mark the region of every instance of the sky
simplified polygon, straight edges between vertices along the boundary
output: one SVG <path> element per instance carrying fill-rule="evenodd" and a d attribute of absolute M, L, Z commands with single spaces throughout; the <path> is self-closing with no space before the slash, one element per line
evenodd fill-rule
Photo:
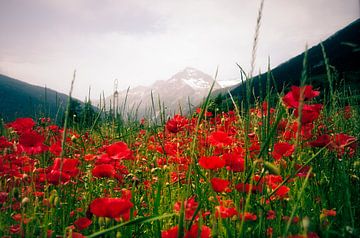
<path fill-rule="evenodd" d="M 218 80 L 226 80 L 240 77 L 236 62 L 248 72 L 250 71 L 251 52 L 260 0 L 101 0 L 0 0 L 0 73 L 33 84 L 47 87 L 68 94 L 74 69 L 76 74 L 73 96 L 84 101 L 91 86 L 91 100 L 99 99 L 100 94 L 110 95 L 114 89 L 114 80 L 119 79 L 118 90 L 141 85 L 147 86 L 158 80 L 166 80 L 186 67 L 193 67 L 213 76 L 219 67 Z M 255 72 L 265 71 L 270 57 L 270 66 L 274 67 L 304 51 L 306 44 L 310 47 L 320 42 L 358 18 L 360 14 L 359 0 L 265 0 L 256 57 Z"/>

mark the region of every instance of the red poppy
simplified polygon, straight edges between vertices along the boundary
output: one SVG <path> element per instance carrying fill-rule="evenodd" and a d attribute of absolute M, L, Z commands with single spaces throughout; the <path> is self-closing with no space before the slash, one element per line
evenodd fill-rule
<path fill-rule="evenodd" d="M 266 219 L 269 220 L 274 220 L 276 217 L 276 212 L 273 210 L 269 210 L 267 213 Z"/>
<path fill-rule="evenodd" d="M 246 183 L 247 184 L 242 183 L 238 183 L 235 187 L 235 189 L 239 191 L 239 192 L 248 193 L 251 191 L 252 193 L 261 192 L 262 192 L 262 186 L 260 185 L 257 186 Z"/>
<path fill-rule="evenodd" d="M 38 154 L 48 150 L 48 147 L 43 144 L 44 140 L 45 140 L 43 136 L 38 133 L 34 131 L 26 131 L 20 135 L 18 147 L 18 151 L 22 151 L 28 154 Z"/>
<path fill-rule="evenodd" d="M 339 157 L 345 154 L 346 153 L 348 153 L 348 155 L 353 156 L 355 153 L 357 146 L 357 138 L 348 135 L 343 133 L 338 133 L 340 134 L 335 134 L 332 138 L 330 146 L 331 148 L 332 149 L 336 151 Z"/>
<path fill-rule="evenodd" d="M 255 214 L 248 212 L 243 213 L 245 214 L 240 214 L 240 218 L 241 220 L 244 215 L 244 220 L 247 221 L 255 221 L 257 220 L 257 216 Z"/>
<path fill-rule="evenodd" d="M 224 179 L 216 178 L 212 178 L 211 181 L 212 188 L 213 188 L 215 192 L 220 192 L 218 193 L 225 192 L 231 192 L 231 190 L 228 186 L 230 183 L 230 181 Z"/>
<path fill-rule="evenodd" d="M 50 172 L 46 174 L 46 179 L 51 183 L 55 185 L 57 185 L 59 182 L 64 183 L 68 182 L 71 178 L 77 176 L 79 173 L 78 165 L 79 163 L 78 159 L 65 159 L 57 158 L 54 160 L 54 164 Z"/>
<path fill-rule="evenodd" d="M 202 168 L 207 169 L 214 170 L 222 168 L 225 166 L 225 160 L 221 158 L 218 156 L 202 156 L 199 160 L 199 164 Z"/>
<path fill-rule="evenodd" d="M 91 202 L 90 207 L 90 212 L 95 215 L 99 217 L 118 218 L 123 215 L 130 211 L 130 210 L 133 206 L 133 205 L 128 199 L 120 198 L 96 198 Z"/>
<path fill-rule="evenodd" d="M 287 157 L 292 155 L 294 151 L 294 145 L 292 145 L 286 142 L 279 142 L 274 145 L 274 149 L 272 153 L 272 157 L 273 156 L 275 160 L 279 160 L 283 158 L 283 157 Z"/>
<path fill-rule="evenodd" d="M 19 134 L 23 133 L 24 132 L 32 130 L 32 129 L 35 125 L 36 124 L 32 118 L 19 118 L 12 122 L 7 124 L 7 127 L 11 127 L 12 128 Z"/>
<path fill-rule="evenodd" d="M 185 234 L 185 238 L 210 238 L 211 236 L 211 229 L 208 227 L 204 225 L 201 226 L 201 229 L 197 223 L 192 225 L 190 230 Z"/>
<path fill-rule="evenodd" d="M 178 228 L 179 230 L 178 226 L 174 226 L 176 227 L 173 227 L 167 230 L 163 231 L 162 230 L 161 237 L 164 238 L 177 238 L 178 236 Z"/>
<path fill-rule="evenodd" d="M 278 197 L 282 198 L 286 197 L 288 193 L 290 190 L 290 188 L 284 185 L 280 187 L 275 193 Z"/>
<path fill-rule="evenodd" d="M 236 151 L 231 153 L 227 153 L 223 154 L 223 160 L 224 158 L 226 163 L 227 169 L 228 169 L 234 172 L 243 172 L 245 168 L 245 161 L 243 157 L 244 156 L 242 152 L 242 151 L 237 150 L 239 151 Z"/>
<path fill-rule="evenodd" d="M 77 166 L 79 165 L 79 160 L 77 159 L 72 159 L 62 158 L 64 159 L 59 158 L 55 158 L 53 168 L 52 166 L 52 170 L 55 170 L 60 171 L 61 168 L 62 172 L 67 174 L 72 177 L 74 177 L 78 175 L 79 174 L 79 170 Z"/>
<path fill-rule="evenodd" d="M 126 143 L 120 141 L 106 147 L 105 149 L 107 154 L 113 159 L 119 160 L 124 159 L 126 160 L 133 159 L 132 152 L 128 147 Z"/>
<path fill-rule="evenodd" d="M 168 121 L 165 126 L 168 131 L 172 133 L 176 133 L 184 129 L 187 124 L 189 123 L 187 118 L 186 118 L 182 116 L 177 114 L 172 119 L 168 120 Z"/>
<path fill-rule="evenodd" d="M 11 144 L 4 136 L 0 136 L 0 149 L 6 148 L 12 146 L 12 142 Z"/>
<path fill-rule="evenodd" d="M 49 150 L 52 154 L 56 156 L 60 156 L 62 151 L 61 144 L 61 142 L 60 141 L 56 141 L 56 142 L 52 144 L 49 148 Z"/>
<path fill-rule="evenodd" d="M 311 105 L 304 105 L 304 107 L 302 109 L 301 121 L 303 124 L 315 122 L 314 121 L 319 117 L 322 106 L 323 108 L 322 104 L 315 104 Z M 297 118 L 299 115 L 299 111 L 297 107 L 294 112 L 294 114 Z"/>
<path fill-rule="evenodd" d="M 350 119 L 352 116 L 352 107 L 348 105 L 347 106 L 346 105 L 344 109 L 344 113 L 343 115 L 345 119 Z"/>
<path fill-rule="evenodd" d="M 336 216 L 336 210 L 330 209 L 332 210 L 323 209 L 322 212 L 323 215 L 324 213 L 324 216 Z"/>
<path fill-rule="evenodd" d="M 212 133 L 211 133 L 209 137 L 208 138 L 210 144 L 216 147 L 222 148 L 226 146 L 230 146 L 233 142 L 233 139 L 226 133 L 222 131 L 217 131 Z"/>
<path fill-rule="evenodd" d="M 235 216 L 239 215 L 238 214 L 237 210 L 233 207 L 228 207 L 230 208 L 221 205 L 220 206 L 216 206 L 215 208 L 216 212 L 215 215 L 216 217 L 227 218 Z"/>
<path fill-rule="evenodd" d="M 285 105 L 290 108 L 298 108 L 301 94 L 303 94 L 302 96 L 304 101 L 309 100 L 320 95 L 320 92 L 318 91 L 313 90 L 311 85 L 306 85 L 308 86 L 301 87 L 293 86 L 291 87 L 291 91 L 286 94 L 282 99 Z"/>
<path fill-rule="evenodd" d="M 92 175 L 95 177 L 100 178 L 104 177 L 113 178 L 116 172 L 114 166 L 110 164 L 99 164 L 101 165 L 96 165 L 92 171 Z"/>
<path fill-rule="evenodd" d="M 184 201 L 185 219 L 187 220 L 191 220 L 198 206 L 198 203 L 196 202 L 194 197 L 192 197 Z M 181 208 L 181 202 L 179 201 L 174 204 L 174 209 L 176 212 L 180 212 Z"/>
<path fill-rule="evenodd" d="M 324 135 L 318 136 L 316 140 L 309 142 L 310 146 L 315 147 L 324 147 L 328 145 L 329 145 L 331 138 L 329 135 L 325 134 Z"/>
<path fill-rule="evenodd" d="M 87 228 L 88 227 L 92 224 L 92 221 L 89 219 L 85 217 L 82 217 L 78 219 L 74 222 L 75 227 L 80 231 Z"/>

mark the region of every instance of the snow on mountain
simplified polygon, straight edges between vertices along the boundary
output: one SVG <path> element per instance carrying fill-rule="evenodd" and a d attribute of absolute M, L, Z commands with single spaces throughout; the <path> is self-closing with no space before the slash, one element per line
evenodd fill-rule
<path fill-rule="evenodd" d="M 122 108 L 126 108 L 125 114 L 136 112 L 138 117 L 149 116 L 149 111 L 151 113 L 153 105 L 151 101 L 153 97 L 157 108 L 159 100 L 166 109 L 166 113 L 169 115 L 180 112 L 180 108 L 183 113 L 189 112 L 189 102 L 191 106 L 198 106 L 208 93 L 214 81 L 212 77 L 196 69 L 188 67 L 172 76 L 167 80 L 159 80 L 150 86 L 149 87 L 141 86 L 122 91 L 119 92 L 116 104 Z M 214 90 L 221 88 L 221 85 L 216 81 L 214 85 Z M 114 100 L 114 96 L 109 96 L 106 101 Z M 114 105 L 114 103 L 107 103 L 107 105 Z M 126 97 L 126 106 L 123 105 Z"/>
<path fill-rule="evenodd" d="M 217 82 L 221 87 L 222 88 L 226 88 L 234 86 L 241 83 L 241 79 L 237 78 L 233 78 L 235 79 L 223 80 L 218 80 Z"/>

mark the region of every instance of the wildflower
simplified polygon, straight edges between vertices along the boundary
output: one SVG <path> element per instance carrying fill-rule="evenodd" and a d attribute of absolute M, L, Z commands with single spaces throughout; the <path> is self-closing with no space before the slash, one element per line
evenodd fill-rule
<path fill-rule="evenodd" d="M 118 218 L 123 215 L 130 211 L 130 210 L 133 206 L 133 205 L 128 199 L 120 198 L 96 198 L 91 202 L 90 207 L 90 212 L 95 215 L 99 217 Z"/>
<path fill-rule="evenodd" d="M 108 146 L 105 148 L 107 155 L 111 158 L 115 160 L 123 160 L 121 159 L 129 160 L 133 159 L 132 152 L 128 147 L 126 143 L 120 141 Z"/>
<path fill-rule="evenodd" d="M 88 227 L 92 224 L 92 221 L 89 219 L 85 217 L 82 217 L 78 219 L 74 222 L 75 227 L 80 231 L 87 228 Z"/>
<path fill-rule="evenodd" d="M 198 203 L 196 202 L 194 197 L 192 197 L 184 201 L 185 219 L 187 220 L 191 220 L 198 206 Z M 176 212 L 180 212 L 181 208 L 181 204 L 183 204 L 179 201 L 174 204 L 174 209 Z"/>
<path fill-rule="evenodd" d="M 177 238 L 178 236 L 178 231 L 179 227 L 178 226 L 174 226 L 176 227 L 173 227 L 167 230 L 163 231 L 162 230 L 161 237 L 164 238 Z"/>
<path fill-rule="evenodd" d="M 338 133 L 340 134 L 335 134 L 332 138 L 330 145 L 330 147 L 331 149 L 336 151 L 339 157 L 345 154 L 346 153 L 348 153 L 348 155 L 353 156 L 355 153 L 357 145 L 357 140 L 356 138 L 343 133 Z"/>
<path fill-rule="evenodd" d="M 230 181 L 218 178 L 212 178 L 211 181 L 212 188 L 213 188 L 215 192 L 220 192 L 218 193 L 225 192 L 230 192 L 231 190 L 228 186 L 230 183 Z"/>
<path fill-rule="evenodd" d="M 243 213 L 245 214 L 240 214 L 240 218 L 241 220 L 244 216 L 244 220 L 247 221 L 255 221 L 257 220 L 257 216 L 255 214 L 248 212 Z"/>
<path fill-rule="evenodd" d="M 231 217 L 230 218 L 238 215 L 238 214 L 237 210 L 233 207 L 226 207 L 222 205 L 218 206 L 216 206 L 215 209 L 216 211 L 215 216 L 218 217 L 220 216 L 222 218 L 227 218 Z"/>
<path fill-rule="evenodd" d="M 276 218 L 276 214 L 274 210 L 269 210 L 267 213 L 266 219 L 269 220 L 274 220 Z"/>
<path fill-rule="evenodd" d="M 313 147 L 324 147 L 329 145 L 331 138 L 329 135 L 325 134 L 323 135 L 321 135 L 316 138 L 316 140 L 309 142 L 309 145 Z"/>
<path fill-rule="evenodd" d="M 330 216 L 331 216 L 335 217 L 336 215 L 336 210 L 331 209 L 331 210 L 324 209 L 323 208 L 322 213 L 325 217 Z"/>
<path fill-rule="evenodd" d="M 7 124 L 7 127 L 13 128 L 18 134 L 22 134 L 24 132 L 31 131 L 32 129 L 35 125 L 36 124 L 32 118 L 19 118 L 14 121 L 10 123 Z"/>
<path fill-rule="evenodd" d="M 166 123 L 166 126 L 165 126 L 168 131 L 172 133 L 176 133 L 184 129 L 187 124 L 188 124 L 188 120 L 184 117 L 180 115 L 176 114 L 178 115 L 176 115 Z"/>
<path fill-rule="evenodd" d="M 274 145 L 274 149 L 272 153 L 272 157 L 273 156 L 275 160 L 279 160 L 283 158 L 283 157 L 287 157 L 292 155 L 294 151 L 294 145 L 292 145 L 286 142 L 279 142 Z"/>
<path fill-rule="evenodd" d="M 45 140 L 43 136 L 38 133 L 34 131 L 26 131 L 20 135 L 18 147 L 18 151 L 22 151 L 28 154 L 38 154 L 48 150 L 48 147 L 43 144 L 44 140 Z"/>
<path fill-rule="evenodd" d="M 232 171 L 235 172 L 243 172 L 245 168 L 245 160 L 243 157 L 243 152 L 241 151 L 235 151 L 231 153 L 227 153 L 223 154 L 223 159 L 225 159 L 225 163 L 227 167 L 227 169 Z"/>
<path fill-rule="evenodd" d="M 305 124 L 314 122 L 319 116 L 322 108 L 322 104 L 315 104 L 311 105 L 304 105 L 302 109 L 301 119 L 301 123 Z M 294 112 L 294 114 L 297 118 L 299 115 L 299 110 L 297 107 Z"/>
<path fill-rule="evenodd" d="M 307 101 L 305 100 L 309 100 L 320 95 L 320 92 L 318 91 L 313 90 L 311 85 L 307 85 L 307 86 L 300 87 L 294 86 L 291 87 L 291 91 L 286 94 L 282 99 L 285 105 L 289 108 L 298 108 L 299 106 L 299 102 L 302 100 Z M 302 95 L 302 99 L 301 97 Z"/>
<path fill-rule="evenodd" d="M 80 160 L 76 159 L 65 159 L 57 158 L 54 160 L 54 164 L 52 167 L 51 172 L 46 175 L 49 182 L 56 185 L 60 182 L 64 183 L 68 182 L 71 178 L 77 176 L 79 173 L 78 165 Z"/>
<path fill-rule="evenodd" d="M 225 160 L 224 160 L 218 156 L 202 156 L 199 160 L 199 164 L 202 168 L 207 169 L 214 170 L 222 168 L 225 166 Z"/>
<path fill-rule="evenodd" d="M 218 131 L 211 133 L 209 137 L 208 138 L 210 144 L 216 147 L 221 148 L 226 147 L 224 146 L 229 146 L 233 143 L 233 139 L 226 133 L 222 131 Z"/>
<path fill-rule="evenodd" d="M 112 178 L 114 177 L 116 172 L 114 166 L 110 164 L 99 164 L 94 167 L 92 171 L 93 176 L 98 178 L 105 177 Z"/>
<path fill-rule="evenodd" d="M 192 225 L 190 230 L 185 234 L 185 238 L 210 238 L 211 236 L 211 229 L 205 225 L 202 225 L 200 228 L 197 223 Z"/>
<path fill-rule="evenodd" d="M 247 193 L 251 192 L 254 193 L 258 192 L 262 192 L 262 186 L 260 185 L 256 186 L 256 185 L 245 183 L 247 184 L 242 183 L 238 183 L 235 187 L 239 192 Z"/>
<path fill-rule="evenodd" d="M 4 136 L 0 136 L 0 149 L 5 148 L 12 146 L 12 142 L 11 144 Z"/>

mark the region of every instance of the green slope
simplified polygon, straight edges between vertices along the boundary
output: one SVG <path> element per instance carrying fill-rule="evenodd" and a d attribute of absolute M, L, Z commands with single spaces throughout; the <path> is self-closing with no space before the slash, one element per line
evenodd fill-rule
<path fill-rule="evenodd" d="M 32 85 L 0 74 L 0 118 L 2 118 L 6 121 L 11 121 L 18 117 L 32 117 L 37 118 L 46 116 L 60 120 L 67 101 L 67 95 L 42 87 Z"/>
<path fill-rule="evenodd" d="M 352 92 L 359 96 L 360 87 L 360 18 L 338 32 L 337 32 L 322 43 L 325 49 L 333 78 L 333 88 L 338 89 L 339 87 L 346 88 L 351 88 Z M 271 70 L 271 76 L 270 86 L 274 92 L 280 92 L 284 89 L 292 85 L 299 85 L 303 68 L 304 52 Z M 325 61 L 320 43 L 307 51 L 307 83 L 312 84 L 315 88 L 319 88 L 325 92 L 329 92 L 329 83 L 327 78 Z M 267 74 L 266 73 L 253 77 L 254 95 L 256 97 L 265 96 L 266 88 Z M 232 95 L 239 101 L 244 100 L 245 85 L 241 84 L 231 90 Z"/>

